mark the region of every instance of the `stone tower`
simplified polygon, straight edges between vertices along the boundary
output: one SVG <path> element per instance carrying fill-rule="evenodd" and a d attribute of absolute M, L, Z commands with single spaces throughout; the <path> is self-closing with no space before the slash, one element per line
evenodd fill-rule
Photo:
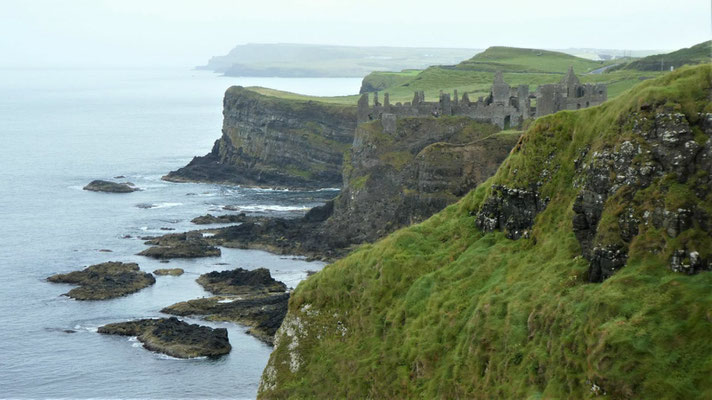
<path fill-rule="evenodd" d="M 579 78 L 574 74 L 573 66 L 569 66 L 569 68 L 566 74 L 559 83 L 564 86 L 568 97 L 577 97 L 576 89 L 581 85 Z"/>
<path fill-rule="evenodd" d="M 494 77 L 494 81 L 491 90 L 491 98 L 493 103 L 498 104 L 507 104 L 509 100 L 510 94 L 510 86 L 503 80 L 503 76 L 502 71 L 497 71 Z"/>

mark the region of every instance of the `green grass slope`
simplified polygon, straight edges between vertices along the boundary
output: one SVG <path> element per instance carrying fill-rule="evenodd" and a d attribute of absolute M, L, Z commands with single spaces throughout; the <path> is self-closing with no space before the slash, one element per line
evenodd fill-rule
<path fill-rule="evenodd" d="M 703 63 L 708 63 L 712 61 L 712 40 L 708 40 L 688 48 L 684 48 L 670 53 L 649 56 L 629 63 L 624 68 L 628 70 L 653 71 L 669 71 L 671 67 L 678 68 L 684 65 L 693 65 Z"/>
<path fill-rule="evenodd" d="M 583 83 L 606 83 L 609 87 L 608 92 L 609 98 L 614 98 L 643 80 L 659 76 L 660 72 L 652 71 L 618 70 L 613 72 L 600 74 L 590 74 L 593 70 L 617 63 L 614 61 L 593 61 L 562 53 L 544 50 L 501 47 L 491 47 L 483 52 L 454 66 L 433 66 L 421 71 L 410 70 L 401 72 L 374 72 L 365 77 L 362 86 L 362 91 L 377 90 L 390 93 L 390 101 L 411 101 L 414 91 L 423 90 L 428 100 L 437 100 L 440 89 L 450 93 L 457 88 L 460 95 L 467 92 L 472 100 L 489 93 L 495 71 L 502 70 L 506 82 L 513 86 L 524 84 L 529 85 L 530 91 L 534 91 L 538 85 L 556 83 L 563 77 L 569 66 L 573 66 L 576 73 Z"/>
<path fill-rule="evenodd" d="M 556 73 L 563 74 L 567 72 L 569 66 L 573 66 L 576 71 L 581 74 L 586 73 L 611 63 L 610 61 L 605 62 L 586 59 L 559 52 L 536 49 L 517 48 L 494 46 L 475 56 L 456 65 L 455 68 L 461 70 L 470 70 L 494 72 L 501 70 L 505 72 L 536 73 Z"/>
<path fill-rule="evenodd" d="M 692 123 L 699 122 L 699 112 L 712 112 L 711 94 L 712 66 L 681 69 L 641 84 L 613 101 L 585 110 L 561 112 L 539 119 L 530 127 L 495 176 L 456 203 L 422 223 L 400 230 L 375 244 L 365 246 L 301 283 L 291 297 L 289 312 L 277 336 L 276 347 L 265 370 L 259 391 L 260 398 L 562 398 L 642 398 L 699 399 L 712 397 L 712 271 L 687 276 L 669 270 L 671 252 L 684 242 L 711 257 L 712 239 L 696 221 L 693 227 L 675 238 L 648 224 L 639 223 L 640 232 L 631 243 L 626 266 L 602 283 L 587 283 L 587 263 L 572 229 L 573 209 L 581 178 L 576 166 L 584 148 L 590 148 L 586 161 L 603 148 L 615 148 L 625 140 L 640 140 L 630 122 L 633 117 L 660 112 L 681 112 Z M 494 184 L 526 188 L 542 180 L 539 192 L 551 200 L 537 216 L 529 237 L 510 241 L 503 232 L 484 233 L 475 227 L 474 216 L 492 193 Z M 641 213 L 648 201 L 655 198 L 672 207 L 693 206 L 710 211 L 709 176 L 698 173 L 683 181 L 669 176 L 657 177 L 638 199 Z M 618 195 L 608 200 L 601 222 L 621 212 Z M 704 142 L 710 136 L 694 127 L 695 141 Z"/>

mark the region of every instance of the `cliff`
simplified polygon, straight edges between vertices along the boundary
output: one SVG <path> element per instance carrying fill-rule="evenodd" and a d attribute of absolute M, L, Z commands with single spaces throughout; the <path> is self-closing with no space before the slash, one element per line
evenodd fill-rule
<path fill-rule="evenodd" d="M 241 225 L 225 228 L 210 239 L 213 244 L 229 247 L 265 249 L 279 254 L 297 254 L 329 260 L 334 260 L 344 256 L 354 245 L 374 241 L 400 228 L 425 219 L 452 203 L 493 174 L 516 142 L 520 132 L 512 131 L 499 132 L 497 126 L 477 123 L 465 117 L 442 117 L 438 118 L 406 118 L 399 120 L 394 133 L 385 133 L 379 120 L 358 126 L 351 150 L 346 153 L 341 193 L 336 199 L 311 210 L 302 219 L 282 219 L 246 218 Z"/>
<path fill-rule="evenodd" d="M 223 104 L 223 120 L 222 137 L 216 141 L 212 151 L 204 157 L 196 157 L 186 166 L 165 176 L 165 180 L 177 182 L 192 181 L 236 184 L 256 186 L 314 188 L 321 187 L 338 187 L 341 183 L 341 169 L 344 153 L 352 143 L 356 120 L 356 107 L 330 104 L 313 101 L 286 99 L 262 95 L 241 87 L 231 87 L 226 91 Z"/>
<path fill-rule="evenodd" d="M 563 398 L 708 398 L 712 396 L 712 291 L 712 178 L 712 65 L 683 69 L 643 83 L 614 100 L 590 109 L 560 112 L 537 120 L 525 133 L 494 176 L 454 204 L 424 222 L 399 231 L 372 245 L 367 245 L 302 282 L 292 294 L 287 315 L 275 338 L 275 347 L 258 389 L 260 398 Z"/>
<path fill-rule="evenodd" d="M 343 171 L 343 184 L 341 192 L 334 202 L 332 215 L 326 222 L 324 228 L 330 235 L 350 244 L 374 241 L 399 228 L 422 221 L 454 202 L 492 175 L 514 145 L 520 133 L 516 131 L 500 132 L 495 125 L 477 123 L 466 117 L 443 117 L 439 118 L 403 118 L 398 121 L 394 133 L 384 133 L 382 122 L 378 121 L 359 125 L 356 131 L 353 145 L 346 158 Z"/>

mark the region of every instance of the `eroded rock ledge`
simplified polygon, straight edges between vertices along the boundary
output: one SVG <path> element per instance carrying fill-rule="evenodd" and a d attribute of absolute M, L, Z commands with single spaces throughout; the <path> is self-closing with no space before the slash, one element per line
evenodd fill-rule
<path fill-rule="evenodd" d="M 487 233 L 496 230 L 503 230 L 509 239 L 516 239 L 529 236 L 529 231 L 533 225 L 536 215 L 544 210 L 549 200 L 548 198 L 542 199 L 536 190 L 530 190 L 511 188 L 501 185 L 492 185 L 492 193 L 487 199 L 477 215 L 475 222 L 478 227 Z"/>
<path fill-rule="evenodd" d="M 287 310 L 290 294 L 285 292 L 287 288 L 285 284 L 272 278 L 268 269 L 264 268 L 249 271 L 241 268 L 233 270 L 219 272 L 215 271 L 200 276 L 197 280 L 206 290 L 218 296 L 181 302 L 165 308 L 160 312 L 182 316 L 194 315 L 204 317 L 210 320 L 232 321 L 251 327 L 248 333 L 271 345 L 274 335 L 281 324 Z"/>
<path fill-rule="evenodd" d="M 246 332 L 271 345 L 272 345 L 276 331 L 280 326 L 287 312 L 289 293 L 278 293 L 274 294 L 248 296 L 244 298 L 233 296 L 218 296 L 191 300 L 174 304 L 161 310 L 162 313 L 183 316 L 202 316 L 209 320 L 215 320 L 235 322 L 252 327 Z"/>
<path fill-rule="evenodd" d="M 283 292 L 287 289 L 285 284 L 272 278 L 268 269 L 264 268 L 260 268 L 253 270 L 247 270 L 240 268 L 233 270 L 219 272 L 215 271 L 201 275 L 196 281 L 207 290 L 214 294 L 229 295 L 249 295 L 266 294 L 272 292 Z"/>
<path fill-rule="evenodd" d="M 153 246 L 139 253 L 139 255 L 160 259 L 181 258 L 214 257 L 220 256 L 221 252 L 219 248 L 211 245 L 209 241 L 204 239 L 202 233 L 198 232 L 188 232 L 184 233 L 169 234 L 148 240 L 144 243 Z"/>
<path fill-rule="evenodd" d="M 134 263 L 108 262 L 90 266 L 80 271 L 50 276 L 47 280 L 54 283 L 67 283 L 81 285 L 64 294 L 78 300 L 103 300 L 123 296 L 138 291 L 155 283 L 155 278 L 150 273 L 140 272 L 138 264 Z"/>
<path fill-rule="evenodd" d="M 681 113 L 661 112 L 663 108 L 645 104 L 640 111 L 632 113 L 620 121 L 620 141 L 599 149 L 581 148 L 573 164 L 575 188 L 579 188 L 572 206 L 573 215 L 572 224 L 574 233 L 581 247 L 581 254 L 589 262 L 588 281 L 601 283 L 626 265 L 630 246 L 642 230 L 657 229 L 665 231 L 667 246 L 675 246 L 670 253 L 670 269 L 689 274 L 712 269 L 710 257 L 696 243 L 701 242 L 692 236 L 687 237 L 685 233 L 695 228 L 712 236 L 712 215 L 710 207 L 712 185 L 712 113 L 702 113 L 688 117 Z M 527 238 L 536 217 L 544 209 L 550 199 L 541 197 L 538 191 L 560 166 L 548 165 L 554 158 L 550 157 L 541 165 L 538 178 L 531 189 L 519 189 L 493 184 L 490 194 L 476 214 L 475 224 L 484 231 L 503 230 L 510 239 Z"/>
<path fill-rule="evenodd" d="M 172 317 L 157 319 L 147 319 L 118 323 L 107 324 L 98 328 L 98 333 L 127 336 L 136 336 L 146 349 L 179 358 L 210 357 L 217 357 L 229 353 L 231 349 L 226 328 L 212 328 L 195 324 L 189 324 Z"/>
<path fill-rule="evenodd" d="M 632 131 L 633 136 L 614 147 L 599 150 L 590 155 L 590 161 L 579 168 L 582 175 L 582 187 L 572 208 L 575 213 L 573 223 L 574 233 L 581 244 L 583 256 L 590 261 L 589 278 L 590 282 L 602 282 L 625 265 L 630 244 L 639 233 L 641 224 L 664 230 L 668 237 L 674 239 L 697 224 L 706 234 L 712 234 L 712 222 L 704 204 L 710 192 L 710 173 L 712 166 L 712 114 L 699 114 L 693 124 L 681 113 L 650 113 L 644 111 L 630 116 L 623 127 Z M 670 268 L 678 272 L 693 273 L 712 268 L 708 260 L 702 257 L 692 241 L 686 241 L 687 245 L 674 251 L 670 261 Z M 694 194 L 676 199 L 666 194 L 689 183 L 696 188 Z M 615 213 L 617 217 L 611 221 L 600 221 L 604 212 Z M 641 194 L 652 186 L 652 190 L 643 205 Z M 701 141 L 706 135 L 706 143 Z"/>

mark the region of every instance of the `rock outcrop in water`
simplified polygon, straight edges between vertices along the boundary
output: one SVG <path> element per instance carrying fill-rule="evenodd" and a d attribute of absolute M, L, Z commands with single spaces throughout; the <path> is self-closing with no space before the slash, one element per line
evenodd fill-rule
<path fill-rule="evenodd" d="M 267 295 L 239 296 L 220 296 L 190 300 L 172 305 L 161 310 L 162 313 L 183 316 L 202 316 L 209 320 L 215 320 L 235 322 L 252 327 L 246 332 L 269 344 L 273 344 L 274 335 L 281 324 L 286 314 L 289 297 L 289 293 L 272 293 Z"/>
<path fill-rule="evenodd" d="M 341 170 L 344 152 L 351 145 L 356 124 L 356 107 L 331 104 L 313 101 L 289 100 L 262 95 L 241 87 L 231 87 L 226 91 L 223 106 L 223 133 L 208 155 L 195 158 L 186 166 L 165 176 L 165 180 L 177 182 L 193 181 L 235 184 L 255 186 L 306 188 L 339 187 L 341 183 Z"/>
<path fill-rule="evenodd" d="M 159 275 L 164 276 L 166 275 L 171 276 L 179 276 L 183 274 L 185 271 L 181 268 L 168 268 L 166 269 L 157 269 L 153 271 L 154 276 L 155 275 Z"/>
<path fill-rule="evenodd" d="M 98 328 L 98 333 L 127 336 L 136 336 L 146 349 L 179 358 L 210 357 L 218 357 L 229 353 L 231 349 L 226 328 L 212 328 L 195 324 L 189 324 L 173 317 L 157 319 L 147 319 L 118 323 L 107 324 Z"/>
<path fill-rule="evenodd" d="M 220 249 L 211 245 L 209 241 L 203 238 L 203 234 L 199 232 L 188 232 L 184 233 L 168 234 L 160 237 L 147 240 L 144 244 L 153 245 L 153 246 L 139 253 L 139 255 L 160 259 L 181 258 L 216 257 L 221 255 Z"/>
<path fill-rule="evenodd" d="M 190 221 L 193 223 L 198 225 L 215 224 L 219 224 L 238 223 L 247 221 L 247 217 L 245 213 L 238 214 L 231 214 L 215 216 L 208 214 L 194 218 Z"/>
<path fill-rule="evenodd" d="M 249 270 L 238 268 L 234 270 L 222 271 L 214 271 L 200 276 L 196 281 L 208 291 L 214 294 L 223 295 L 258 295 L 276 292 L 281 293 L 285 292 L 287 288 L 285 284 L 272 278 L 268 269 L 264 268 L 260 268 L 253 270 Z"/>
<path fill-rule="evenodd" d="M 298 254 L 317 259 L 332 260 L 342 257 L 355 245 L 374 241 L 399 228 L 421 221 L 452 203 L 491 175 L 517 141 L 520 132 L 501 132 L 493 125 L 478 123 L 464 117 L 445 117 L 441 118 L 401 118 L 392 133 L 385 133 L 380 120 L 358 126 L 352 149 L 348 152 L 343 171 L 343 183 L 341 194 L 335 199 L 311 210 L 302 218 L 289 219 L 242 216 L 217 217 L 207 216 L 196 218 L 195 223 L 238 222 L 242 224 L 217 230 L 213 237 L 205 238 L 206 242 L 224 247 L 261 249 L 280 254 Z"/>
<path fill-rule="evenodd" d="M 129 182 L 124 182 L 120 183 L 102 180 L 94 180 L 87 185 L 83 187 L 83 190 L 99 192 L 116 193 L 128 193 L 141 190 Z"/>
<path fill-rule="evenodd" d="M 250 326 L 248 333 L 270 344 L 287 311 L 289 295 L 286 291 L 286 285 L 272 278 L 268 269 L 262 268 L 250 271 L 240 268 L 233 270 L 219 272 L 215 271 L 200 276 L 196 281 L 208 291 L 219 296 L 181 302 L 165 308 L 160 312 L 182 316 L 194 315 L 201 316 L 211 320 L 231 321 Z"/>
<path fill-rule="evenodd" d="M 123 296 L 138 291 L 155 283 L 155 279 L 151 274 L 140 271 L 138 265 L 134 263 L 108 262 L 90 266 L 80 271 L 50 276 L 47 280 L 54 283 L 66 283 L 79 285 L 80 286 L 69 291 L 66 295 L 77 300 L 103 300 Z"/>

